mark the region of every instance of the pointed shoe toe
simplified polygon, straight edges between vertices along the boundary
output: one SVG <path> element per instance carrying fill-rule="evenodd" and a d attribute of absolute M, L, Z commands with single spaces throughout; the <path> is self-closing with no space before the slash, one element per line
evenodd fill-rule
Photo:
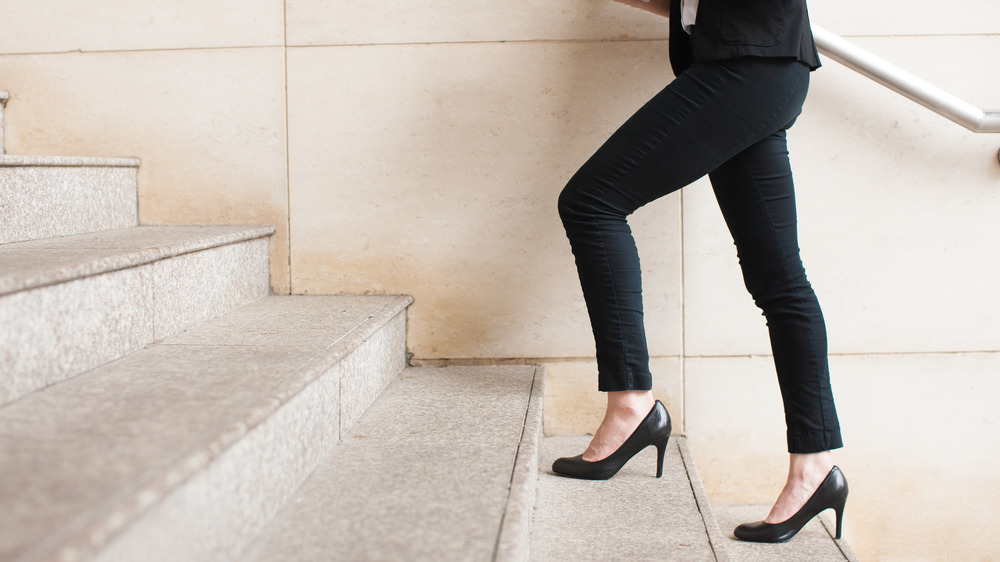
<path fill-rule="evenodd" d="M 574 478 L 593 480 L 607 480 L 614 476 L 620 468 L 611 464 L 605 463 L 602 461 L 590 462 L 582 460 L 582 455 L 575 455 L 577 456 L 560 458 L 555 461 L 552 466 L 552 470 L 557 474 Z"/>
<path fill-rule="evenodd" d="M 769 524 L 763 521 L 740 524 L 734 531 L 734 536 L 741 540 L 749 542 L 772 543 L 778 543 L 785 542 L 791 539 L 799 530 L 793 526 L 786 525 L 787 521 L 779 524 Z"/>
<path fill-rule="evenodd" d="M 636 429 L 616 451 L 604 459 L 592 462 L 583 460 L 581 455 L 559 458 L 552 464 L 552 471 L 558 475 L 589 480 L 606 480 L 614 476 L 635 454 L 651 445 L 657 446 L 657 477 L 661 477 L 664 456 L 672 428 L 669 414 L 661 402 L 657 400 L 653 407 Z"/>

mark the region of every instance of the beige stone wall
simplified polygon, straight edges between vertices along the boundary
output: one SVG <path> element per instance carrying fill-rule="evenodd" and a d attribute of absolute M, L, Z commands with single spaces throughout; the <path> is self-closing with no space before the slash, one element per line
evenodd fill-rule
<path fill-rule="evenodd" d="M 554 210 L 557 193 L 576 168 L 634 109 L 670 80 L 664 22 L 607 0 L 568 0 L 324 2 L 317 0 L 45 1 L 4 6 L 0 51 L 0 88 L 12 92 L 6 115 L 8 153 L 140 156 L 140 221 L 167 224 L 275 224 L 270 271 L 276 293 L 411 293 L 409 347 L 420 361 L 543 361 L 550 369 L 545 425 L 549 434 L 591 431 L 600 418 L 602 397 L 594 391 L 593 345 L 569 250 Z M 789 135 L 799 193 L 802 255 L 828 317 L 835 388 L 848 446 L 836 456 L 852 483 L 847 535 L 864 560 L 977 559 L 991 557 L 1000 545 L 982 524 L 1000 518 L 997 434 L 1000 417 L 988 399 L 1000 390 L 1000 292 L 996 291 L 1000 204 L 999 135 L 975 135 L 829 61 L 815 74 L 805 113 Z M 689 439 L 713 500 L 738 503 L 770 501 L 786 470 L 782 420 L 763 321 L 744 291 L 732 245 L 707 185 L 701 182 L 637 212 L 633 221 L 645 272 L 647 322 L 658 389 Z M 1000 4 L 983 0 L 955 0 L 946 14 L 931 0 L 874 3 L 863 0 L 812 0 L 813 20 L 981 106 L 1000 106 Z"/>

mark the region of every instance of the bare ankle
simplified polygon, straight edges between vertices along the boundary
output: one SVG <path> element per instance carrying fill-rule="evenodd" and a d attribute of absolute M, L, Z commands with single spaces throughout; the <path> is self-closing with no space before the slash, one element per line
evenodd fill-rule
<path fill-rule="evenodd" d="M 655 403 L 651 391 L 616 391 L 607 393 L 607 409 L 603 420 L 595 433 L 590 445 L 582 456 L 584 460 L 591 462 L 602 459 L 619 447 L 643 420 L 653 407 Z"/>
<path fill-rule="evenodd" d="M 823 480 L 833 467 L 832 455 L 829 450 L 820 452 L 807 454 L 790 454 L 788 480 L 790 482 L 802 482 L 808 485 L 813 485 L 817 486 Z"/>
<path fill-rule="evenodd" d="M 622 416 L 633 417 L 639 414 L 645 416 L 653 406 L 655 402 L 651 391 L 631 391 L 616 391 L 607 393 L 607 414 L 615 416 Z"/>

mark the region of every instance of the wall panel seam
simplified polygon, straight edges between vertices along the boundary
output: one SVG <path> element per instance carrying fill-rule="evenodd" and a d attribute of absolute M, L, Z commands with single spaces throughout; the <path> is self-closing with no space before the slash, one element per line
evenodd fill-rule
<path fill-rule="evenodd" d="M 73 54 L 110 54 L 178 52 L 195 51 L 212 51 L 235 50 L 264 49 L 282 49 L 286 47 L 281 44 L 276 44 L 272 45 L 243 45 L 187 47 L 165 48 L 123 49 L 93 50 L 86 50 L 80 49 L 65 51 L 17 52 L 5 53 L 0 53 L 0 57 L 68 55 Z"/>
<path fill-rule="evenodd" d="M 587 44 L 612 43 L 661 42 L 665 43 L 669 40 L 665 37 L 662 38 L 596 39 L 547 39 L 501 40 L 457 41 L 394 42 L 372 43 L 341 43 L 319 44 L 288 44 L 289 49 L 332 48 L 342 47 L 347 48 L 370 47 L 396 47 L 419 46 L 466 45 L 494 45 L 517 44 Z"/>
<path fill-rule="evenodd" d="M 286 213 L 286 254 L 287 259 L 285 264 L 288 289 L 286 294 L 294 294 L 292 271 L 292 229 L 291 206 L 291 177 L 290 164 L 291 160 L 290 149 L 290 119 L 289 115 L 290 107 L 288 59 L 288 45 L 287 0 L 283 4 L 283 43 L 282 47 L 283 61 L 283 74 L 285 149 Z"/>

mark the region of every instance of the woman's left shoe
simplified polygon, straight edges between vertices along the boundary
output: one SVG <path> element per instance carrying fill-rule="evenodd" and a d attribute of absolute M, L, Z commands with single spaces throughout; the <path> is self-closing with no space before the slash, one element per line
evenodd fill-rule
<path fill-rule="evenodd" d="M 836 513 L 836 539 L 841 539 L 843 513 L 848 493 L 847 481 L 838 467 L 834 466 L 821 484 L 806 503 L 797 512 L 784 522 L 772 524 L 763 521 L 740 524 L 733 533 L 737 538 L 746 541 L 755 542 L 778 543 L 788 541 L 807 523 L 814 517 L 826 509 L 834 509 Z"/>
<path fill-rule="evenodd" d="M 553 463 L 552 470 L 557 474 L 575 478 L 595 480 L 605 480 L 614 476 L 635 454 L 651 445 L 657 446 L 657 478 L 662 476 L 664 456 L 672 428 L 670 416 L 663 404 L 658 399 L 651 410 L 640 424 L 619 448 L 605 459 L 591 462 L 582 459 L 582 455 L 560 458 Z"/>

